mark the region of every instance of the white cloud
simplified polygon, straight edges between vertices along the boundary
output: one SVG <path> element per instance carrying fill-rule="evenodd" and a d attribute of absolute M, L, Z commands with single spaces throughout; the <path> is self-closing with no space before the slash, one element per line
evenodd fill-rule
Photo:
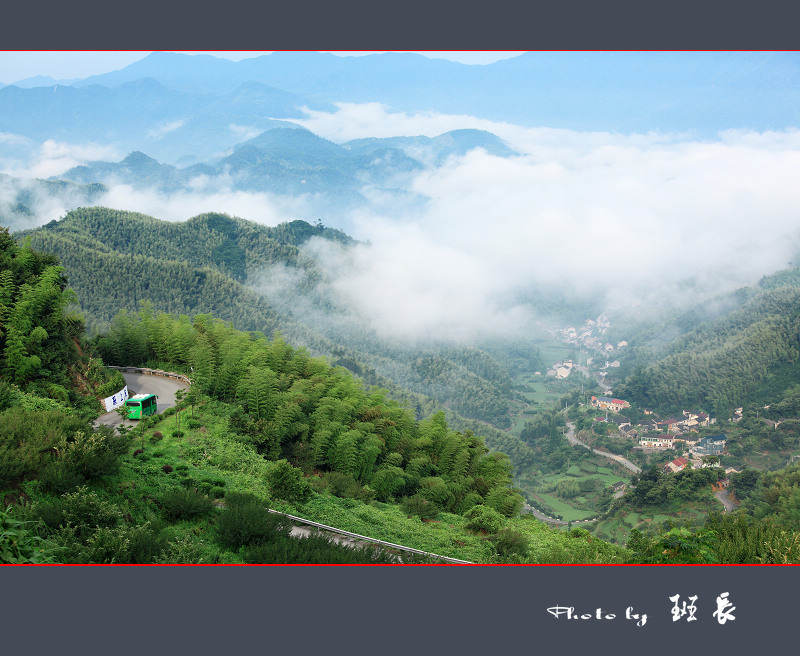
<path fill-rule="evenodd" d="M 502 136 L 524 156 L 499 159 L 479 150 L 417 175 L 409 190 L 429 199 L 424 209 L 389 219 L 364 213 L 353 218 L 355 235 L 367 241 L 346 264 L 335 260 L 330 266 L 337 293 L 382 331 L 390 335 L 463 337 L 522 320 L 527 311 L 513 300 L 535 285 L 563 286 L 605 297 L 611 303 L 629 303 L 650 297 L 665 304 L 674 298 L 679 281 L 695 276 L 703 281 L 709 293 L 754 282 L 760 276 L 786 266 L 797 250 L 800 165 L 800 132 L 724 132 L 715 141 L 689 141 L 679 135 L 649 134 L 628 136 L 518 127 L 430 114 L 395 114 L 375 104 L 366 106 L 342 106 L 334 116 L 311 113 L 305 126 L 334 140 L 402 134 L 437 134 L 453 128 L 478 127 Z"/>
<path fill-rule="evenodd" d="M 473 128 L 487 130 L 506 140 L 521 156 L 499 159 L 479 149 L 413 176 L 396 197 L 417 199 L 413 206 L 396 203 L 391 216 L 367 210 L 341 217 L 319 212 L 319 199 L 233 191 L 231 178 L 198 176 L 187 191 L 170 195 L 115 185 L 99 204 L 180 221 L 204 212 L 220 211 L 269 225 L 296 218 L 319 219 L 328 225 L 347 225 L 354 236 L 368 242 L 347 254 L 315 244 L 333 280 L 332 292 L 353 311 L 388 336 L 465 339 L 524 326 L 532 312 L 519 300 L 531 287 L 568 288 L 597 295 L 619 305 L 653 297 L 665 305 L 677 297 L 678 282 L 696 275 L 710 292 L 751 283 L 764 274 L 784 267 L 797 251 L 800 163 L 800 131 L 769 132 L 725 131 L 714 140 L 696 141 L 674 134 L 622 135 L 522 127 L 461 116 L 397 113 L 379 104 L 341 105 L 335 114 L 308 111 L 303 125 L 323 137 L 339 142 L 364 137 L 435 135 L 454 129 Z M 29 173 L 44 178 L 87 160 L 119 158 L 97 145 L 81 147 L 49 141 L 41 148 Z M 392 193 L 373 189 L 365 195 L 387 206 Z M 230 126 L 246 136 L 247 126 Z"/>
<path fill-rule="evenodd" d="M 97 203 L 115 209 L 140 212 L 160 219 L 172 221 L 182 221 L 206 212 L 220 212 L 243 218 L 266 225 L 273 225 L 304 215 L 304 202 L 302 198 L 290 198 L 267 194 L 229 190 L 217 185 L 215 179 L 196 179 L 197 190 L 189 192 L 166 193 L 154 190 L 135 189 L 128 185 L 120 184 L 112 185 L 107 193 Z"/>
<path fill-rule="evenodd" d="M 185 125 L 185 120 L 176 120 L 171 122 L 167 123 L 147 132 L 147 138 L 155 140 L 161 139 L 164 136 L 179 129 Z"/>
<path fill-rule="evenodd" d="M 355 104 L 351 103 L 339 103 L 337 112 L 331 113 L 303 108 L 306 119 L 293 119 L 294 122 L 327 139 L 339 143 L 359 138 L 375 137 L 416 136 L 422 135 L 433 137 L 453 129 L 470 128 L 495 131 L 499 135 L 498 129 L 506 125 L 466 115 L 448 115 L 435 112 L 422 112 L 411 114 L 400 112 L 393 112 L 386 106 L 380 103 Z"/>
<path fill-rule="evenodd" d="M 246 141 L 252 139 L 262 133 L 263 130 L 252 126 L 245 126 L 232 123 L 228 126 L 230 130 L 239 141 Z"/>
<path fill-rule="evenodd" d="M 0 132 L 0 144 L 8 145 L 21 146 L 29 144 L 29 139 L 21 135 L 16 135 L 18 134 Z"/>
<path fill-rule="evenodd" d="M 117 161 L 120 157 L 119 152 L 112 146 L 107 146 L 93 143 L 81 145 L 71 144 L 48 139 L 31 155 L 28 162 L 24 163 L 16 162 L 12 164 L 6 164 L 3 172 L 20 178 L 37 178 L 44 179 L 62 174 L 71 168 L 75 167 L 90 161 L 101 160 Z"/>

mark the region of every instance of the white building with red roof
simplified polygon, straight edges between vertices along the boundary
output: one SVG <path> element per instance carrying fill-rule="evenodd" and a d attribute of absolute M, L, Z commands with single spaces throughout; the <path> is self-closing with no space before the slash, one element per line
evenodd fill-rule
<path fill-rule="evenodd" d="M 630 407 L 630 403 L 624 400 L 607 397 L 601 397 L 591 396 L 591 405 L 598 408 L 611 410 L 613 412 L 618 412 L 624 408 Z"/>

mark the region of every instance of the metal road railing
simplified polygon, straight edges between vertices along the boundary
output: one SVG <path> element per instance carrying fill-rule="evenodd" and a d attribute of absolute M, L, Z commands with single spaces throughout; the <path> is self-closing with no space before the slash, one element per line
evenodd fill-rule
<path fill-rule="evenodd" d="M 191 382 L 188 376 L 178 373 L 155 369 L 136 367 L 110 366 L 110 365 L 106 368 L 122 371 L 126 373 L 137 373 L 175 379 L 190 385 Z"/>
<path fill-rule="evenodd" d="M 469 561 L 451 558 L 409 547 L 392 543 L 361 535 L 333 527 L 278 511 L 270 509 L 268 509 L 269 512 L 282 515 L 294 521 L 298 522 L 357 539 L 367 541 L 391 548 L 436 558 L 452 563 L 459 564 L 475 564 Z"/>

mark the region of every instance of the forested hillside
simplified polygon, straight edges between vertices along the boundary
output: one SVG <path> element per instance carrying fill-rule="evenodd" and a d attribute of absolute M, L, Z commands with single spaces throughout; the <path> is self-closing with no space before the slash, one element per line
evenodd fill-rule
<path fill-rule="evenodd" d="M 443 510 L 462 514 L 472 506 L 490 498 L 492 507 L 509 517 L 519 511 L 523 499 L 509 489 L 512 468 L 507 456 L 497 453 L 489 455 L 481 442 L 470 433 L 463 436 L 448 430 L 442 412 L 417 425 L 412 413 L 387 400 L 381 392 L 366 394 L 350 373 L 310 358 L 306 351 L 293 349 L 281 339 L 270 341 L 238 332 L 229 324 L 198 316 L 193 322 L 177 321 L 162 313 L 155 315 L 144 313 L 138 321 L 115 328 L 96 344 L 104 360 L 112 364 L 163 362 L 192 371 L 193 392 L 201 392 L 225 402 L 239 404 L 243 413 L 231 421 L 245 441 L 270 460 L 290 458 L 309 472 L 316 468 L 350 477 L 354 483 L 371 488 L 380 501 L 418 494 Z"/>
<path fill-rule="evenodd" d="M 727 300 L 732 304 L 738 300 L 737 307 L 710 321 L 701 321 L 669 343 L 650 349 L 645 336 L 632 343 L 631 358 L 637 368 L 624 382 L 615 388 L 615 394 L 635 401 L 642 406 L 672 412 L 688 408 L 706 408 L 716 416 L 730 417 L 733 409 L 754 402 L 768 403 L 778 401 L 787 389 L 800 382 L 800 274 L 798 269 L 791 269 L 764 279 L 758 286 L 741 290 Z"/>
<path fill-rule="evenodd" d="M 561 532 L 519 514 L 523 499 L 513 485 L 513 465 L 506 454 L 489 451 L 477 432 L 453 430 L 441 411 L 419 422 L 413 409 L 390 399 L 386 391 L 367 388 L 349 372 L 281 339 L 239 329 L 209 314 L 175 317 L 146 305 L 139 313 L 123 312 L 112 320 L 110 329 L 86 343 L 81 321 L 65 309 L 73 299 L 57 258 L 18 244 L 4 230 L 0 235 L 2 367 L 0 371 L 0 491 L 7 507 L 0 512 L 0 561 L 5 562 L 131 563 L 262 562 L 397 562 L 398 555 L 340 547 L 327 538 L 291 539 L 289 522 L 267 512 L 266 506 L 393 542 L 473 562 L 699 563 L 740 562 L 796 562 L 800 556 L 796 514 L 797 467 L 770 474 L 746 472 L 732 476 L 731 488 L 743 501 L 743 512 L 724 517 L 711 513 L 701 526 L 684 527 L 668 522 L 642 532 L 633 529 L 627 548 L 612 545 L 579 528 Z M 104 371 L 102 363 L 158 365 L 189 373 L 194 385 L 175 410 L 140 422 L 134 434 L 93 428 L 89 421 L 98 411 L 97 397 L 122 382 Z M 698 494 L 721 476 L 721 470 L 701 470 L 673 476 L 651 469 L 633 482 L 639 484 L 615 511 Z M 560 412 L 553 411 L 545 422 L 551 445 L 557 449 Z M 784 287 L 775 287 L 764 295 L 782 309 Z M 796 389 L 778 404 L 788 410 L 796 406 Z M 446 354 L 458 362 L 458 350 Z"/>
<path fill-rule="evenodd" d="M 64 405 L 82 405 L 81 388 L 86 389 L 92 379 L 103 382 L 104 376 L 81 355 L 80 340 L 83 334 L 82 318 L 67 308 L 75 302 L 75 293 L 69 289 L 61 267 L 53 255 L 35 251 L 27 243 L 19 247 L 5 228 L 0 228 L 0 409 L 13 405 L 37 405 L 48 408 Z M 51 403 L 36 402 L 36 398 L 51 399 Z"/>
<path fill-rule="evenodd" d="M 488 422 L 499 429 L 509 427 L 508 396 L 511 385 L 507 366 L 485 351 L 474 347 L 454 348 L 438 345 L 403 346 L 382 338 L 345 308 L 334 306 L 321 269 L 303 244 L 314 236 L 347 247 L 353 240 L 337 230 L 296 220 L 272 228 L 218 214 L 203 214 L 183 223 L 172 223 L 137 214 L 101 208 L 82 208 L 38 229 L 18 234 L 17 238 L 30 238 L 33 247 L 57 254 L 65 268 L 90 331 L 104 330 L 120 309 L 136 313 L 145 299 L 157 309 L 179 315 L 211 313 L 243 330 L 257 330 L 269 335 L 279 332 L 294 344 L 305 346 L 315 355 L 324 355 L 363 377 L 367 382 L 391 388 L 416 405 L 426 415 L 430 413 L 429 403 L 413 395 L 431 398 L 457 415 Z M 511 436 L 493 430 L 492 448 L 511 449 L 522 463 L 531 456 L 526 446 Z"/>
<path fill-rule="evenodd" d="M 420 423 L 412 411 L 387 398 L 385 391 L 367 391 L 353 375 L 279 339 L 238 331 L 230 324 L 203 314 L 191 320 L 145 310 L 135 317 L 122 313 L 109 332 L 86 344 L 80 322 L 71 320 L 63 308 L 72 299 L 56 258 L 16 244 L 4 230 L 0 235 L 0 278 L 3 282 L 2 334 L 5 339 L 0 372 L 0 490 L 5 502 L 0 514 L 0 562 L 133 563 L 262 562 L 399 562 L 403 555 L 343 547 L 326 537 L 289 538 L 289 521 L 265 510 L 269 506 L 411 546 L 478 562 L 620 562 L 625 550 L 598 541 L 576 540 L 518 516 L 523 499 L 511 485 L 512 467 L 507 455 L 489 451 L 479 436 L 450 429 L 441 412 Z M 110 362 L 142 364 L 149 360 L 190 373 L 194 384 L 177 409 L 139 422 L 135 433 L 91 426 L 103 388 L 90 385 L 90 379 L 103 378 L 101 356 Z M 115 389 L 122 383 L 118 374 L 103 379 Z M 55 356 L 49 360 L 38 347 L 46 343 Z"/>

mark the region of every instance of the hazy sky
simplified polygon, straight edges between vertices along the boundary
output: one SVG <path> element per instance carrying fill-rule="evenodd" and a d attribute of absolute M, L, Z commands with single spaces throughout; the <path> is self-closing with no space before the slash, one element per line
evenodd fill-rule
<path fill-rule="evenodd" d="M 9 84 L 38 75 L 42 75 L 64 80 L 87 77 L 120 69 L 148 55 L 150 51 L 0 51 L 0 83 Z M 522 51 L 421 51 L 420 54 L 434 58 L 443 58 L 470 64 L 485 64 L 522 54 Z M 187 54 L 207 54 L 236 61 L 269 53 L 269 51 L 187 51 Z M 330 51 L 343 56 L 373 54 L 373 51 Z"/>

